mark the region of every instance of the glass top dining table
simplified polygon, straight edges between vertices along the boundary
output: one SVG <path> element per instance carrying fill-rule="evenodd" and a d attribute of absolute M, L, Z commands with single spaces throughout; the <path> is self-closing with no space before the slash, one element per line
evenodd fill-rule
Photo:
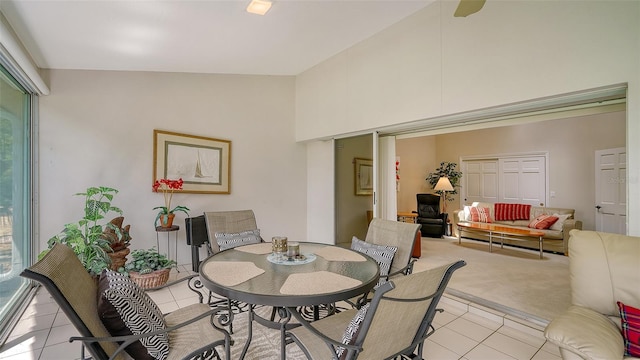
<path fill-rule="evenodd" d="M 299 326 L 288 324 L 291 315 L 287 313 L 292 309 L 311 306 L 317 309 L 319 305 L 329 304 L 359 296 L 369 291 L 377 284 L 379 276 L 379 265 L 370 257 L 349 249 L 324 244 L 300 242 L 300 258 L 273 258 L 271 243 L 264 243 L 241 246 L 214 254 L 202 262 L 199 269 L 200 277 L 204 286 L 210 291 L 228 298 L 249 304 L 248 336 L 239 358 L 244 359 L 252 340 L 252 324 L 254 320 L 266 326 L 281 329 L 281 360 L 286 358 L 285 330 L 291 326 Z M 283 316 L 283 321 L 275 322 L 257 315 L 254 311 L 255 305 L 264 305 L 282 309 L 287 308 Z"/>
<path fill-rule="evenodd" d="M 216 253 L 203 261 L 199 270 L 202 281 L 205 287 L 215 293 L 231 299 L 242 301 L 250 304 L 283 307 L 310 306 L 331 303 L 355 297 L 371 290 L 379 279 L 379 268 L 374 259 L 352 250 L 325 244 L 300 242 L 301 259 L 278 261 L 273 259 L 271 252 L 271 243 L 263 243 L 243 246 Z"/>

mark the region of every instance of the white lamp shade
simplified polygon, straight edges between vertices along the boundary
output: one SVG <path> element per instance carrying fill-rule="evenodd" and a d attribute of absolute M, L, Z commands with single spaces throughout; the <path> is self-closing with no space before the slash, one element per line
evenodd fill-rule
<path fill-rule="evenodd" d="M 434 190 L 439 191 L 453 191 L 454 189 L 451 183 L 447 177 L 443 176 L 438 181 L 435 187 L 434 186 Z"/>

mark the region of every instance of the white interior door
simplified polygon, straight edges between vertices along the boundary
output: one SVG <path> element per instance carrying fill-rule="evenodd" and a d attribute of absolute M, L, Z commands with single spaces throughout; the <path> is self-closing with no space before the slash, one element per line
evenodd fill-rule
<path fill-rule="evenodd" d="M 469 205 L 475 202 L 481 202 L 496 203 L 496 202 L 529 204 L 535 206 L 541 206 L 546 203 L 547 175 L 547 164 L 546 155 L 527 154 L 511 155 L 506 154 L 478 159 L 462 159 L 463 185 L 463 205 Z"/>
<path fill-rule="evenodd" d="M 615 148 L 595 151 L 595 172 L 596 192 L 595 196 L 596 202 L 595 206 L 596 214 L 596 231 L 599 231 L 611 233 L 626 234 L 626 148 Z"/>
<path fill-rule="evenodd" d="M 464 195 L 463 200 L 463 205 L 469 205 L 475 202 L 497 202 L 498 198 L 498 160 L 479 160 L 475 161 L 463 161 L 464 169 L 462 170 L 464 183 L 463 190 Z"/>
<path fill-rule="evenodd" d="M 499 164 L 501 177 L 500 196 L 500 201 L 508 203 L 520 203 L 529 204 L 535 206 L 543 206 L 546 202 L 546 170 L 545 157 L 542 156 L 520 157 L 500 159 Z"/>

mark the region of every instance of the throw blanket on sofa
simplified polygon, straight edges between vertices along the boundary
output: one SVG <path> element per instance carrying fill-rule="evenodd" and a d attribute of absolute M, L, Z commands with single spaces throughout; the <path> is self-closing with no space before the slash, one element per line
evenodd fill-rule
<path fill-rule="evenodd" d="M 496 221 L 506 221 L 525 220 L 529 220 L 531 205 L 520 204 L 495 203 L 494 208 L 494 217 Z"/>

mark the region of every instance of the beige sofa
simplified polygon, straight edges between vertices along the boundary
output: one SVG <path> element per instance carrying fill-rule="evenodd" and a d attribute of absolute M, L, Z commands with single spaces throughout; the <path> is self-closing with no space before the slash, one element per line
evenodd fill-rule
<path fill-rule="evenodd" d="M 621 331 L 621 322 L 617 302 L 640 309 L 640 237 L 635 237 L 590 231 L 573 230 L 569 242 L 569 267 L 571 283 L 571 296 L 572 304 L 566 312 L 551 321 L 545 330 L 545 337 L 552 343 L 559 346 L 563 359 L 632 359 L 624 354 L 624 340 Z"/>
<path fill-rule="evenodd" d="M 529 229 L 528 226 L 531 220 L 542 214 L 560 214 L 571 215 L 563 222 L 560 230 L 549 229 L 541 230 L 544 234 L 543 239 L 543 250 L 550 251 L 568 255 L 568 246 L 569 232 L 573 229 L 582 229 L 582 221 L 574 219 L 575 209 L 532 206 L 530 212 L 528 220 L 503 221 L 495 221 L 494 207 L 494 203 L 475 203 L 471 206 L 481 207 L 485 207 L 489 209 L 493 223 L 511 227 Z M 453 229 L 456 237 L 458 234 L 457 223 L 462 221 L 465 222 L 471 222 L 469 206 L 465 206 L 465 209 L 456 210 L 453 215 Z M 523 237 L 522 240 L 504 240 L 504 244 L 510 244 L 535 249 L 539 249 L 539 243 L 538 238 L 530 237 Z M 482 234 L 467 232 L 463 230 L 461 236 L 463 237 L 488 241 L 488 236 L 483 236 Z"/>

